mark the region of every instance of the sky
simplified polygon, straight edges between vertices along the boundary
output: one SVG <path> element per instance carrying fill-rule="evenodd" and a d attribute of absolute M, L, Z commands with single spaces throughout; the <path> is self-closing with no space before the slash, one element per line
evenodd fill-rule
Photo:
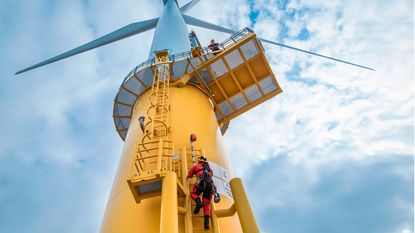
<path fill-rule="evenodd" d="M 267 233 L 279 232 L 396 233 L 414 233 L 414 3 L 409 0 L 333 1 L 313 0 L 227 0 L 204 0 L 187 13 L 192 16 L 236 30 L 249 26 L 261 37 L 372 67 L 377 71 L 370 71 L 330 61 L 264 43 L 266 55 L 283 90 L 281 94 L 232 121 L 224 139 L 235 176 L 242 177 L 261 231 Z M 113 100 L 124 77 L 134 66 L 147 59 L 153 30 L 17 76 L 16 71 L 61 53 L 128 24 L 159 16 L 163 8 L 160 0 L 106 0 L 76 0 L 70 1 L 36 0 L 17 1 L 3 0 L 0 4 L 0 105 L 0 233 L 98 232 L 123 144 L 114 127 L 112 116 Z M 196 31 L 202 43 L 207 44 L 210 39 L 224 40 L 230 35 L 190 26 Z"/>

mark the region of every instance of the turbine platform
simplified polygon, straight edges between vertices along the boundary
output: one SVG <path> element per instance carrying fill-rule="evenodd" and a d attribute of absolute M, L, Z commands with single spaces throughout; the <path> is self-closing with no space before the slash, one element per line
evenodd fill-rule
<path fill-rule="evenodd" d="M 282 91 L 266 59 L 262 45 L 252 30 L 245 28 L 219 44 L 217 50 L 207 47 L 185 52 L 169 56 L 171 75 L 170 73 L 171 86 L 180 86 L 188 84 L 198 86 L 212 101 L 219 126 L 224 130 L 231 120 L 276 95 Z M 153 76 L 153 68 L 156 62 L 154 57 L 135 67 L 124 79 L 114 101 L 113 116 L 116 130 L 124 141 L 129 128 L 133 106 L 139 97 L 152 86 Z"/>

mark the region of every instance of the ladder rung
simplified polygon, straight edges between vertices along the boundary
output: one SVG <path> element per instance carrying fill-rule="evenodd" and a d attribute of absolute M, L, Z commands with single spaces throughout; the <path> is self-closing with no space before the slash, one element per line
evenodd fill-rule
<path fill-rule="evenodd" d="M 211 232 L 211 230 L 206 230 L 203 228 L 193 228 L 193 231 L 200 231 L 207 232 Z"/>

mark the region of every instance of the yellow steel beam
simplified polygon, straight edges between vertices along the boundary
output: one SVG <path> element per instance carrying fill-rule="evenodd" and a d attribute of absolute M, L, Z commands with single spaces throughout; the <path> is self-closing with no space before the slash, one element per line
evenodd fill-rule
<path fill-rule="evenodd" d="M 215 213 L 218 218 L 227 217 L 233 216 L 236 212 L 236 209 L 235 204 L 232 204 L 231 207 L 230 207 L 227 209 L 215 210 Z"/>
<path fill-rule="evenodd" d="M 259 229 L 256 222 L 255 218 L 245 191 L 244 187 L 240 178 L 233 178 L 230 182 L 232 193 L 234 200 L 235 206 L 241 225 L 242 229 L 244 233 L 260 233 Z"/>
<path fill-rule="evenodd" d="M 216 207 L 214 203 L 212 202 L 211 201 L 212 213 L 212 217 L 211 215 L 212 223 L 213 233 L 220 233 L 220 231 L 218 221 L 218 217 L 216 215 L 215 209 Z"/>
<path fill-rule="evenodd" d="M 136 203 L 140 203 L 140 199 L 136 190 L 136 186 L 134 186 L 134 184 L 130 181 L 132 180 L 127 180 L 128 185 L 132 194 L 133 194 L 134 199 Z"/>
<path fill-rule="evenodd" d="M 178 192 L 180 195 L 180 197 L 186 197 L 184 196 L 189 195 L 189 192 L 185 188 L 183 184 L 182 185 L 179 179 L 177 180 L 178 188 Z M 171 160 L 171 157 L 170 158 Z"/>
<path fill-rule="evenodd" d="M 171 86 L 183 87 L 191 78 L 192 77 L 188 74 L 185 74 L 171 84 Z"/>
<path fill-rule="evenodd" d="M 260 53 L 262 54 L 260 55 L 263 63 L 264 63 L 267 70 L 268 70 L 269 74 L 273 74 L 273 72 L 268 62 L 267 61 L 264 53 Z"/>
<path fill-rule="evenodd" d="M 181 155 L 181 159 L 182 175 L 182 183 L 186 188 L 187 181 L 188 183 L 187 176 L 187 169 L 188 171 L 187 162 L 186 149 L 185 145 L 182 149 L 181 153 L 180 157 Z"/>
<path fill-rule="evenodd" d="M 261 54 L 261 58 L 266 67 L 266 68 L 271 75 L 273 76 L 273 80 L 275 83 L 277 87 L 277 89 L 280 89 L 282 91 L 278 82 L 275 77 L 271 68 L 266 58 L 264 53 L 263 52 L 259 53 Z M 257 47 L 262 49 L 262 46 L 258 40 L 255 40 L 255 42 L 257 46 Z"/>
<path fill-rule="evenodd" d="M 244 62 L 249 72 L 251 78 L 255 83 L 262 96 L 266 95 L 265 94 L 260 86 L 258 81 L 252 70 L 251 66 L 250 65 L 240 48 L 239 46 L 238 51 Z"/>
<path fill-rule="evenodd" d="M 200 84 L 202 88 L 203 89 L 207 92 L 209 93 L 207 94 L 213 95 L 212 91 L 210 90 L 208 86 L 201 77 L 199 73 L 199 72 L 196 71 L 195 74 L 196 74 L 195 77 L 198 81 Z"/>
<path fill-rule="evenodd" d="M 162 184 L 161 206 L 160 221 L 160 233 L 178 233 L 178 216 L 177 193 L 177 177 L 176 173 L 169 171 L 163 179 Z"/>
<path fill-rule="evenodd" d="M 185 71 L 187 73 L 188 73 L 188 69 L 189 67 L 190 61 L 186 64 Z"/>
<path fill-rule="evenodd" d="M 277 95 L 281 93 L 282 91 L 281 89 L 277 89 L 273 91 L 260 98 L 241 108 L 236 112 L 234 112 L 228 115 L 227 118 L 228 119 L 232 119 L 238 116 L 255 107 L 264 102 Z M 227 122 L 228 121 L 222 120 L 218 122 L 220 123 L 219 124 Z"/>
<path fill-rule="evenodd" d="M 209 90 L 206 89 L 201 85 L 202 88 L 211 100 L 214 106 L 215 106 L 215 110 L 220 111 L 218 112 L 222 115 L 222 119 L 225 119 L 226 118 L 225 115 L 219 107 L 214 98 L 210 93 Z M 203 81 L 198 72 L 196 70 L 195 75 L 196 79 L 200 82 L 204 82 Z M 213 77 L 212 79 L 214 79 Z M 200 80 L 202 81 L 199 81 Z"/>
<path fill-rule="evenodd" d="M 224 90 L 223 89 L 221 85 L 217 80 L 217 78 L 213 73 L 210 68 L 211 67 L 206 67 L 213 80 L 218 87 L 220 91 L 225 98 L 228 103 L 234 112 L 235 111 L 236 111 L 235 107 L 232 104 L 228 96 Z"/>
<path fill-rule="evenodd" d="M 187 211 L 187 209 L 183 207 L 179 206 L 178 207 L 178 214 L 182 215 L 186 215 Z"/>
<path fill-rule="evenodd" d="M 158 172 L 161 171 L 161 163 L 162 159 L 163 147 L 163 141 L 161 138 L 159 141 L 158 153 L 157 158 L 157 170 Z"/>
<path fill-rule="evenodd" d="M 248 105 L 250 101 L 249 100 L 241 86 L 232 70 L 226 60 L 227 59 L 223 59 L 224 63 L 230 74 L 234 82 L 238 88 L 239 90 L 242 94 L 247 103 Z"/>

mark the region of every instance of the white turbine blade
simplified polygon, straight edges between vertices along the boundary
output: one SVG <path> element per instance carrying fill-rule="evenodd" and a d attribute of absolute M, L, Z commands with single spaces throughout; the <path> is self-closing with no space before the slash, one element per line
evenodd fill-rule
<path fill-rule="evenodd" d="M 185 5 L 181 7 L 180 6 L 180 10 L 182 13 L 186 13 L 198 3 L 201 1 L 199 0 L 193 0 L 191 1 Z"/>
<path fill-rule="evenodd" d="M 24 69 L 17 72 L 16 75 L 39 67 L 58 61 L 95 48 L 117 41 L 137 34 L 155 28 L 158 22 L 158 18 L 154 18 L 149 20 L 133 23 L 121 28 L 117 30 L 85 44 L 78 47 L 56 56 Z"/>
<path fill-rule="evenodd" d="M 337 58 L 331 57 L 313 52 L 298 48 L 280 43 L 260 38 L 257 38 L 261 41 L 272 44 L 302 52 L 312 55 L 335 61 L 362 68 L 374 71 L 372 68 L 357 64 L 343 60 Z M 232 34 L 238 32 L 233 30 L 225 28 L 221 26 L 206 22 L 196 18 L 185 15 L 183 15 L 184 18 L 186 23 L 191 25 L 200 27 L 213 30 Z"/>
<path fill-rule="evenodd" d="M 374 71 L 374 69 L 372 68 L 357 64 L 343 60 L 337 58 L 331 57 L 324 55 L 316 53 L 302 49 L 294 47 L 280 43 L 264 39 L 260 38 L 257 38 L 261 41 L 272 44 L 287 48 L 302 52 L 328 59 L 338 62 L 344 63 L 350 65 L 366 69 Z"/>
<path fill-rule="evenodd" d="M 225 28 L 224 27 L 213 24 L 199 19 L 186 15 L 183 14 L 183 17 L 186 23 L 191 25 L 200 27 L 213 30 L 227 33 L 232 34 L 236 33 L 237 31 Z"/>

